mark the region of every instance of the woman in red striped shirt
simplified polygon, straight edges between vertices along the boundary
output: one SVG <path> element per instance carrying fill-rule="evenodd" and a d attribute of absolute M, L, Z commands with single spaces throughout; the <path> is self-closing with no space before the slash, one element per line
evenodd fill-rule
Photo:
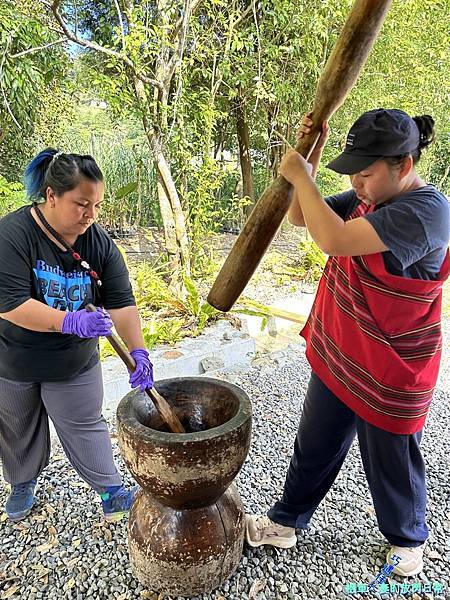
<path fill-rule="evenodd" d="M 296 545 L 295 528 L 305 528 L 317 507 L 335 480 L 353 440 L 357 434 L 364 468 L 372 496 L 380 530 L 391 545 L 386 558 L 391 564 L 395 555 L 394 573 L 403 576 L 415 575 L 423 569 L 423 549 L 429 532 L 425 521 L 426 501 L 425 468 L 419 445 L 438 373 L 441 353 L 441 310 L 442 286 L 449 273 L 448 253 L 450 218 L 448 200 L 434 186 L 423 181 L 414 168 L 423 150 L 434 138 L 434 120 L 428 115 L 412 118 L 401 110 L 376 109 L 363 114 L 350 129 L 344 152 L 327 166 L 338 173 L 350 175 L 352 190 L 323 199 L 314 181 L 328 132 L 327 123 L 308 162 L 293 150 L 282 159 L 279 171 L 294 187 L 293 200 L 288 216 L 291 223 L 307 228 L 316 243 L 329 256 L 309 318 L 301 334 L 306 339 L 306 355 L 312 370 L 294 449 L 281 500 L 264 516 L 247 516 L 247 541 L 252 546 L 268 544 L 284 548 Z M 307 135 L 313 123 L 309 115 L 304 120 L 299 135 Z"/>

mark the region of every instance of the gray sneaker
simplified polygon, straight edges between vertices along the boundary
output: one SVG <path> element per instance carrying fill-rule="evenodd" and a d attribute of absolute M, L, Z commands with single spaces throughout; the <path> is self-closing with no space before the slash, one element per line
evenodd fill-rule
<path fill-rule="evenodd" d="M 252 547 L 258 547 L 262 545 L 269 545 L 286 549 L 295 546 L 297 542 L 297 538 L 295 532 L 295 528 L 287 527 L 274 522 L 266 516 L 246 515 L 246 541 Z"/>
<path fill-rule="evenodd" d="M 26 482 L 11 485 L 11 492 L 8 498 L 5 506 L 5 510 L 8 516 L 11 520 L 16 522 L 26 518 L 31 511 L 36 501 L 35 491 L 37 480 L 33 479 Z"/>
<path fill-rule="evenodd" d="M 422 571 L 423 567 L 423 555 L 425 546 L 425 542 L 421 545 L 416 547 L 406 547 L 392 546 L 387 555 L 387 562 L 395 566 L 392 572 L 402 577 L 406 577 L 416 575 Z"/>

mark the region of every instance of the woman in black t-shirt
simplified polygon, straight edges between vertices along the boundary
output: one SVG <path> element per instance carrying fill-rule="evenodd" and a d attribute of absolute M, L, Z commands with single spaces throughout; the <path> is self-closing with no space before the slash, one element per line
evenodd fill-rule
<path fill-rule="evenodd" d="M 95 223 L 104 193 L 103 176 L 94 159 L 89 155 L 67 154 L 48 148 L 34 158 L 25 171 L 26 192 L 35 202 L 0 219 L 0 392 L 0 451 L 4 477 L 12 486 L 5 508 L 10 519 L 17 521 L 27 517 L 36 500 L 34 493 L 38 477 L 48 463 L 50 451 L 49 422 L 51 418 L 69 460 L 78 473 L 101 496 L 104 515 L 108 521 L 119 520 L 129 509 L 137 488 L 126 489 L 114 463 L 109 434 L 102 412 L 103 386 L 98 351 L 98 336 L 110 334 L 113 324 L 136 360 L 137 368 L 130 377 L 130 384 L 143 390 L 153 385 L 152 367 L 143 337 L 127 270 L 120 252 L 105 231 Z M 91 313 L 84 308 L 89 302 L 102 307 Z"/>

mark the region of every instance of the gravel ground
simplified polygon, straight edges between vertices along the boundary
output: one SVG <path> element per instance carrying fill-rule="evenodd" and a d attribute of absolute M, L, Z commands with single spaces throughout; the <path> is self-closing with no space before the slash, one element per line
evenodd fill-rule
<path fill-rule="evenodd" d="M 422 443 L 428 471 L 429 498 L 428 519 L 431 533 L 423 573 L 410 579 L 408 593 L 391 592 L 381 595 L 344 593 L 346 583 L 368 583 L 382 569 L 387 543 L 378 531 L 357 445 L 353 445 L 342 470 L 331 491 L 314 516 L 308 530 L 299 532 L 297 546 L 289 551 L 270 548 L 246 549 L 236 574 L 216 592 L 194 600 L 304 600 L 354 598 L 386 598 L 450 600 L 450 501 L 448 475 L 450 404 L 450 320 L 445 323 L 446 345 L 440 379 Z M 127 554 L 126 521 L 110 526 L 101 519 L 99 498 L 75 475 L 58 445 L 54 443 L 51 463 L 40 478 L 39 504 L 30 517 L 19 524 L 10 524 L 3 515 L 0 519 L 0 600 L 11 598 L 52 600 L 61 599 L 169 600 L 168 596 L 160 595 L 144 590 L 132 576 Z M 301 344 L 295 344 L 277 354 L 259 358 L 248 370 L 223 373 L 223 377 L 242 386 L 253 400 L 254 422 L 251 451 L 237 482 L 248 512 L 264 512 L 280 495 L 291 451 L 309 373 Z M 441 583 L 445 588 L 443 593 L 412 593 L 412 583 L 424 585 L 427 581 Z M 4 505 L 8 487 L 0 481 L 0 504 Z M 125 471 L 112 433 L 115 452 L 121 469 Z"/>

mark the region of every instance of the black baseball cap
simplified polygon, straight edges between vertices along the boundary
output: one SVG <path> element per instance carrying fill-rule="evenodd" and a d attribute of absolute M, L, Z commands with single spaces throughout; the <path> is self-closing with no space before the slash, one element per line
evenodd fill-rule
<path fill-rule="evenodd" d="M 341 174 L 351 175 L 360 172 L 380 158 L 405 154 L 415 151 L 419 145 L 420 135 L 419 130 L 414 120 L 406 113 L 400 110 L 379 108 L 362 114 L 353 125 L 347 135 L 345 149 L 338 157 L 329 163 L 327 167 Z"/>

